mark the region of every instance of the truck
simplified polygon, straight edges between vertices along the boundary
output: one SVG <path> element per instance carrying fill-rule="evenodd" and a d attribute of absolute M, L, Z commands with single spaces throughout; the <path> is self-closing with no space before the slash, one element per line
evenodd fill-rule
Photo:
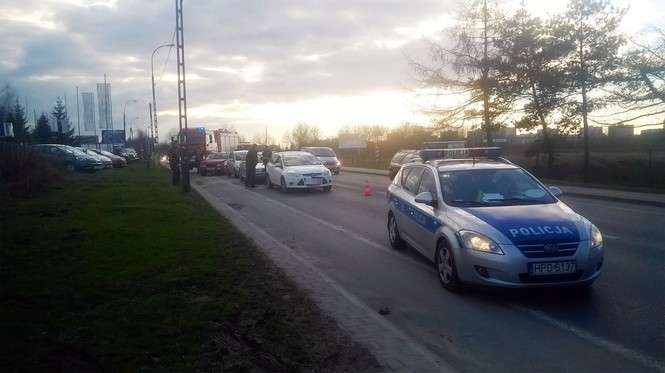
<path fill-rule="evenodd" d="M 192 128 L 182 129 L 179 135 L 183 140 L 182 147 L 183 157 L 183 161 L 188 161 L 190 169 L 198 168 L 200 161 L 205 158 L 207 151 L 207 142 L 206 129 L 203 127 L 196 127 Z"/>

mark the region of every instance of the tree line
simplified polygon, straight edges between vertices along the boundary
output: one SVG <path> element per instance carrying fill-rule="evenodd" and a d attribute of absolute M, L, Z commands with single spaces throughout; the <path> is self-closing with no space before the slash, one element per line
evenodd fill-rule
<path fill-rule="evenodd" d="M 497 3 L 486 0 L 474 0 L 458 14 L 459 21 L 447 34 L 445 43 L 430 43 L 429 63 L 414 62 L 414 67 L 424 87 L 439 93 L 456 94 L 464 98 L 461 103 L 434 108 L 431 113 L 439 126 L 453 128 L 471 124 L 483 130 L 488 144 L 492 145 L 494 131 L 509 124 L 525 130 L 541 129 L 543 150 L 548 154 L 548 167 L 552 167 L 554 148 L 558 135 L 579 132 L 583 135 L 585 181 L 589 171 L 589 127 L 591 120 L 601 125 L 634 123 L 639 120 L 653 119 L 654 124 L 664 124 L 665 102 L 665 32 L 655 27 L 656 40 L 649 45 L 632 41 L 620 31 L 620 24 L 627 10 L 614 7 L 608 0 L 570 0 L 564 13 L 545 19 L 532 15 L 524 6 L 511 13 L 503 12 Z M 591 118 L 592 113 L 602 113 L 610 121 Z"/>
<path fill-rule="evenodd" d="M 428 128 L 407 124 L 394 128 L 382 126 L 352 126 L 341 129 L 339 133 L 353 133 L 370 142 L 380 142 L 390 148 L 416 148 L 421 145 L 417 142 L 447 131 L 449 135 L 462 127 L 482 129 L 488 145 L 492 145 L 495 132 L 502 127 L 511 126 L 525 130 L 540 130 L 539 151 L 546 154 L 548 174 L 552 170 L 556 145 L 568 134 L 581 134 L 583 141 L 583 173 L 586 181 L 589 171 L 589 125 L 616 125 L 638 123 L 642 125 L 665 125 L 665 31 L 656 27 L 652 28 L 650 42 L 637 42 L 621 32 L 620 24 L 628 9 L 615 8 L 608 0 L 569 0 L 565 12 L 544 18 L 532 15 L 524 5 L 511 12 L 503 11 L 497 1 L 475 0 L 466 4 L 457 15 L 458 22 L 445 32 L 441 42 L 429 42 L 429 59 L 425 62 L 411 61 L 423 89 L 447 100 L 453 98 L 454 104 L 436 106 L 427 111 L 434 123 Z M 323 139 L 317 126 L 300 123 L 284 136 L 283 141 L 294 148 L 310 145 L 335 145 L 333 139 Z"/>
<path fill-rule="evenodd" d="M 21 143 L 47 143 L 72 144 L 75 142 L 74 133 L 71 122 L 68 116 L 67 109 L 62 100 L 58 97 L 50 114 L 57 126 L 56 131 L 53 131 L 49 122 L 49 114 L 42 112 L 37 120 L 34 128 L 28 125 L 28 121 L 25 110 L 16 96 L 12 87 L 8 83 L 0 91 L 0 122 L 12 124 L 14 136 L 13 141 Z"/>

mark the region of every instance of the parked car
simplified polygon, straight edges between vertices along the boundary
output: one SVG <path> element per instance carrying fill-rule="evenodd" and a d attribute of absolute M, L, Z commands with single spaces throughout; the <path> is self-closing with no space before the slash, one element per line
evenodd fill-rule
<path fill-rule="evenodd" d="M 401 150 L 396 153 L 391 160 L 389 167 L 389 176 L 392 181 L 395 176 L 403 165 L 409 163 L 418 162 L 422 162 L 422 159 L 420 158 L 419 151 L 415 150 Z"/>
<path fill-rule="evenodd" d="M 334 174 L 339 174 L 341 170 L 341 163 L 338 159 L 335 153 L 332 148 L 326 147 L 302 147 L 301 151 L 309 152 L 318 158 L 322 163 L 325 166 Z"/>
<path fill-rule="evenodd" d="M 272 160 L 267 165 L 267 181 L 269 188 L 279 186 L 283 192 L 287 192 L 291 189 L 301 189 L 320 188 L 326 191 L 330 191 L 332 186 L 332 175 L 329 169 L 324 166 L 315 156 L 308 152 L 296 151 L 286 151 L 273 154 Z"/>
<path fill-rule="evenodd" d="M 102 163 L 104 166 L 104 168 L 113 168 L 113 161 L 109 158 L 105 156 L 86 148 L 75 148 L 85 153 L 90 156 L 98 158 Z"/>
<path fill-rule="evenodd" d="M 265 165 L 260 160 L 255 167 L 255 179 L 264 182 L 266 174 L 265 173 Z M 246 170 L 246 161 L 242 160 L 239 164 L 239 172 L 240 178 L 243 182 L 245 180 Z M 262 158 L 262 152 L 257 152 L 258 159 L 261 160 Z"/>
<path fill-rule="evenodd" d="M 201 161 L 197 170 L 203 177 L 209 174 L 224 174 L 226 171 L 226 163 L 229 156 L 229 152 L 214 152 L 209 154 L 208 154 L 206 158 Z"/>
<path fill-rule="evenodd" d="M 127 162 L 131 162 L 136 161 L 139 159 L 138 154 L 134 148 L 128 147 L 115 146 L 113 149 L 113 154 L 120 156 L 126 159 Z"/>
<path fill-rule="evenodd" d="M 104 166 L 100 160 L 74 148 L 69 146 L 57 144 L 41 144 L 33 146 L 33 149 L 50 161 L 59 166 L 64 168 L 69 171 L 81 171 L 94 172 L 103 168 Z"/>
<path fill-rule="evenodd" d="M 127 166 L 127 162 L 125 158 L 116 155 L 110 152 L 104 150 L 92 149 L 88 149 L 96 153 L 104 156 L 110 159 L 114 168 L 118 168 L 125 167 Z"/>

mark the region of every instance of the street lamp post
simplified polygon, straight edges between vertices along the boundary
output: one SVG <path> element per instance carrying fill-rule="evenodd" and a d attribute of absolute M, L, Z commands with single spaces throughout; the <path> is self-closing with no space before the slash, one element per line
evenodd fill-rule
<path fill-rule="evenodd" d="M 126 100 L 123 106 L 123 127 L 124 135 L 123 133 L 124 139 L 125 144 L 126 142 L 127 137 L 126 132 L 126 107 L 129 102 L 134 103 L 138 102 L 134 99 Z"/>
<path fill-rule="evenodd" d="M 174 46 L 173 42 L 168 44 L 161 45 L 154 49 L 151 56 L 151 71 L 152 93 L 152 112 L 153 120 L 152 125 L 154 129 L 154 141 L 158 143 L 158 138 L 157 115 L 157 111 L 155 93 L 154 67 L 154 57 L 156 53 L 160 48 L 167 47 L 172 47 Z"/>

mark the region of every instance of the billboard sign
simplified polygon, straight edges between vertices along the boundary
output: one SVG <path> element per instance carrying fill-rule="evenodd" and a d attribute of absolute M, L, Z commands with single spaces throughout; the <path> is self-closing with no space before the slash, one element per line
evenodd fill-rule
<path fill-rule="evenodd" d="M 125 140 L 125 130 L 101 130 L 102 138 L 102 143 L 107 144 L 124 144 Z"/>
<path fill-rule="evenodd" d="M 95 123 L 95 115 L 94 92 L 82 92 L 81 95 L 83 107 L 83 119 L 84 129 L 87 131 L 92 131 L 96 130 Z"/>
<path fill-rule="evenodd" d="M 340 134 L 338 137 L 338 145 L 339 149 L 366 149 L 367 145 L 366 141 L 361 135 L 357 134 Z"/>
<path fill-rule="evenodd" d="M 99 120 L 99 129 L 111 129 L 113 125 L 112 120 L 112 112 L 111 87 L 110 83 L 97 83 L 97 96 L 98 100 Z"/>

